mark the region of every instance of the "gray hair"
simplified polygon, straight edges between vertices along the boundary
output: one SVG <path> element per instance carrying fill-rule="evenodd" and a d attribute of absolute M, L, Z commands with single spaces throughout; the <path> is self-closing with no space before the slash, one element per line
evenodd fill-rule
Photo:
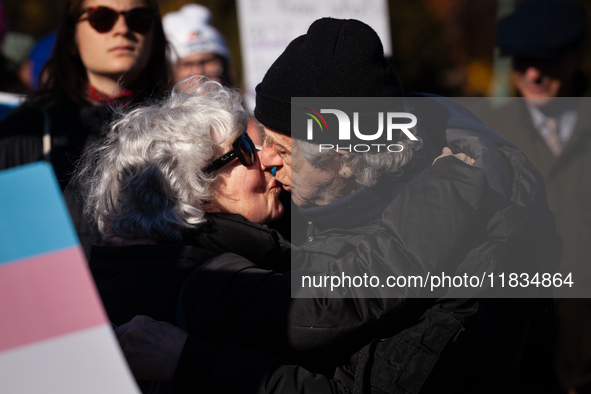
<path fill-rule="evenodd" d="M 409 163 L 414 156 L 414 152 L 420 149 L 422 145 L 422 139 L 419 137 L 416 128 L 410 129 L 418 139 L 417 141 L 411 140 L 405 137 L 400 132 L 399 140 L 394 143 L 402 147 L 401 152 L 392 152 L 368 153 L 353 152 L 345 154 L 338 153 L 334 150 L 325 150 L 320 153 L 319 145 L 306 141 L 296 139 L 300 151 L 306 160 L 316 168 L 328 168 L 328 164 L 336 161 L 340 161 L 340 167 L 346 167 L 352 170 L 356 181 L 360 185 L 370 187 L 376 184 L 381 176 L 386 173 L 394 174 L 398 174 L 402 173 L 403 167 Z"/>
<path fill-rule="evenodd" d="M 86 151 L 78 168 L 76 179 L 85 199 L 85 213 L 97 223 L 101 233 L 111 232 L 124 238 L 146 238 L 162 241 L 181 240 L 183 231 L 204 222 L 204 206 L 212 194 L 212 186 L 217 176 L 204 174 L 202 169 L 218 156 L 222 154 L 220 144 L 245 132 L 248 120 L 248 115 L 242 104 L 239 92 L 212 81 L 195 80 L 195 85 L 182 91 L 179 86 L 187 86 L 187 80 L 179 83 L 168 98 L 155 103 L 138 107 L 124 114 L 119 114 L 119 118 L 110 125 L 106 136 L 94 144 Z"/>

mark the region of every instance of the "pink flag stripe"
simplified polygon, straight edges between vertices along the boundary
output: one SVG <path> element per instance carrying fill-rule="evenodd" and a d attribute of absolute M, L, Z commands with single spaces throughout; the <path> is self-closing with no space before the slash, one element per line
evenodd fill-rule
<path fill-rule="evenodd" d="M 0 266 L 0 352 L 9 349 L 103 324 L 108 321 L 81 248 L 77 246 L 5 264 Z"/>

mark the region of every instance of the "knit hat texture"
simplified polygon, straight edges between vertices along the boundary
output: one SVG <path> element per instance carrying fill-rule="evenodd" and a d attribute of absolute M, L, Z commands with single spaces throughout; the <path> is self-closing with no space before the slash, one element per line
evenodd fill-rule
<path fill-rule="evenodd" d="M 330 18 L 324 18 L 316 21 L 310 26 L 306 34 L 294 39 L 269 69 L 262 81 L 256 88 L 256 99 L 255 116 L 263 125 L 274 130 L 291 135 L 291 124 L 290 109 L 292 97 L 393 97 L 402 95 L 402 90 L 397 76 L 384 57 L 382 44 L 376 32 L 369 26 L 357 20 L 345 20 Z"/>
<path fill-rule="evenodd" d="M 226 59 L 230 59 L 230 54 L 223 36 L 214 27 L 210 25 L 211 13 L 208 8 L 198 4 L 187 4 L 175 12 L 168 13 L 162 18 L 163 28 L 167 39 L 170 43 L 172 47 L 172 60 L 175 61 L 190 55 L 201 53 L 211 52 L 221 56 Z"/>

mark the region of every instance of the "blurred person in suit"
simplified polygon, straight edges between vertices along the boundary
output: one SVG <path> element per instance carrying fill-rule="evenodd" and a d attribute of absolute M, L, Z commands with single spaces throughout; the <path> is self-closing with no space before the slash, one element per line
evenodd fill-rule
<path fill-rule="evenodd" d="M 485 124 L 518 146 L 545 177 L 549 207 L 553 211 L 564 245 L 561 267 L 563 272 L 572 272 L 575 280 L 591 283 L 588 266 L 591 258 L 591 210 L 588 205 L 591 200 L 591 115 L 587 108 L 590 102 L 579 97 L 586 95 L 588 84 L 582 71 L 583 49 L 586 21 L 584 8 L 576 3 L 558 0 L 535 0 L 521 3 L 514 12 L 499 22 L 496 39 L 502 55 L 511 56 L 513 80 L 518 94 L 524 99 L 512 99 L 508 104 L 480 116 Z M 570 393 L 591 393 L 591 302 L 586 299 L 561 299 L 559 292 L 555 303 L 555 311 L 557 318 L 557 344 L 549 344 L 546 354 L 541 348 L 538 360 L 547 359 L 547 376 L 552 376 L 554 367 L 561 385 Z M 551 384 L 539 389 L 547 393 Z M 554 346 L 556 354 L 551 354 Z"/>

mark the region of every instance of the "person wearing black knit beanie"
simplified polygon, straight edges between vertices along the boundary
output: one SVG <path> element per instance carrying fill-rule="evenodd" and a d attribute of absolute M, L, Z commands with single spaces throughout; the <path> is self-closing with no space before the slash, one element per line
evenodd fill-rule
<path fill-rule="evenodd" d="M 403 95 L 400 81 L 385 59 L 381 42 L 373 29 L 360 21 L 325 18 L 313 22 L 306 34 L 294 39 L 271 67 L 257 88 L 255 116 L 264 127 L 265 139 L 261 161 L 264 166 L 273 170 L 278 181 L 289 191 L 307 225 L 307 239 L 304 250 L 322 247 L 325 254 L 338 242 L 339 232 L 331 229 L 348 228 L 360 216 L 371 217 L 374 208 L 381 213 L 382 224 L 390 219 L 371 195 L 372 190 L 388 191 L 388 183 L 404 182 L 404 175 L 390 181 L 383 174 L 374 186 L 344 189 L 352 194 L 339 195 L 337 182 L 324 185 L 329 191 L 324 195 L 307 193 L 317 199 L 307 199 L 299 196 L 318 180 L 320 172 L 334 173 L 324 179 L 339 179 L 345 184 L 352 179 L 359 179 L 356 157 L 348 162 L 346 158 L 365 155 L 332 150 L 318 160 L 318 148 L 307 148 L 298 123 L 294 123 L 292 98 L 330 97 L 336 104 L 335 98 L 352 97 L 399 98 L 395 101 L 397 109 Z M 358 392 L 383 392 L 414 392 L 427 393 L 457 392 L 506 393 L 519 377 L 518 371 L 522 356 L 521 347 L 530 335 L 528 328 L 533 315 L 542 314 L 547 303 L 521 299 L 494 300 L 474 301 L 478 307 L 463 318 L 457 336 L 468 326 L 485 324 L 488 329 L 471 331 L 474 337 L 461 344 L 457 337 L 430 362 L 423 358 L 422 340 L 416 341 L 410 337 L 427 335 L 438 341 L 446 341 L 443 331 L 437 332 L 436 326 L 443 327 L 450 323 L 449 317 L 437 316 L 430 324 L 429 334 L 421 333 L 421 322 L 406 322 L 406 329 L 374 345 L 370 344 L 353 356 L 353 391 Z M 484 169 L 490 188 L 504 196 L 498 206 L 490 200 L 484 205 L 496 206 L 493 210 L 505 207 L 512 194 L 511 172 L 534 172 L 536 180 L 530 179 L 529 185 L 540 191 L 544 189 L 538 173 L 523 155 L 489 130 L 472 114 L 449 100 L 424 96 L 411 100 L 424 127 L 431 121 L 431 130 L 417 131 L 423 145 L 401 170 L 412 177 L 421 172 L 418 158 L 429 157 L 430 144 L 437 144 L 435 151 L 443 149 L 443 156 L 451 156 L 452 151 L 444 145 L 453 145 L 455 152 L 468 151 L 473 158 L 458 152 L 454 156 L 468 164 Z M 540 267 L 557 267 L 560 259 L 560 241 L 547 207 L 543 201 L 539 207 L 546 217 L 539 236 L 548 240 L 546 256 L 538 260 Z M 429 219 L 416 221 L 425 226 L 431 219 L 445 228 L 436 237 L 453 230 L 437 219 L 440 214 L 433 209 L 433 203 L 441 201 L 442 195 L 429 195 L 427 189 L 413 195 L 412 203 L 424 198 L 426 202 L 416 212 L 428 212 Z M 413 312 L 426 317 L 435 309 L 461 314 L 464 306 L 460 300 L 436 301 L 432 307 L 417 307 Z M 316 303 L 325 305 L 316 319 L 303 318 L 310 326 L 323 320 L 323 314 L 330 316 L 331 307 L 323 304 L 326 300 L 316 299 Z M 534 237 L 529 244 L 519 241 L 519 250 L 535 253 L 540 238 Z M 517 264 L 518 249 L 502 256 L 503 264 Z M 351 267 L 337 260 L 332 267 L 334 274 Z M 510 168 L 505 164 L 518 156 L 524 165 Z M 383 254 L 382 244 L 372 244 L 372 254 Z M 519 225 L 507 217 L 502 219 L 507 229 Z M 331 153 L 338 164 L 330 168 L 325 158 Z M 365 262 L 365 272 L 375 272 L 375 262 Z M 438 111 L 448 113 L 446 120 L 433 121 Z M 465 182 L 448 178 L 446 184 L 458 187 Z M 455 170 L 450 168 L 441 172 L 440 182 Z M 514 152 L 502 154 L 491 142 Z M 520 224 L 533 229 L 534 220 L 528 219 Z M 457 211 L 448 205 L 454 221 L 458 219 Z M 519 334 L 515 336 L 506 325 L 509 321 Z M 357 309 L 366 304 L 366 300 L 356 299 Z M 306 302 L 293 299 L 290 308 Z M 414 233 L 410 225 L 402 231 L 408 235 Z M 290 319 L 298 323 L 297 313 L 290 313 Z M 409 199 L 404 211 L 414 210 Z M 443 137 L 433 131 L 439 128 L 445 130 Z M 536 206 L 541 202 L 528 201 L 525 205 Z M 459 250 L 466 238 L 451 249 Z M 551 324 L 549 320 L 539 319 L 538 324 Z M 369 155 L 372 160 L 379 161 L 379 154 Z M 479 133 L 478 141 L 467 130 Z M 363 204 L 355 205 L 361 192 Z M 448 158 L 445 165 L 453 165 L 455 160 Z M 397 265 L 390 255 L 387 264 Z M 405 151 L 416 149 L 410 144 Z M 435 168 L 435 164 L 421 174 Z M 452 198 L 450 204 L 459 200 Z"/>

